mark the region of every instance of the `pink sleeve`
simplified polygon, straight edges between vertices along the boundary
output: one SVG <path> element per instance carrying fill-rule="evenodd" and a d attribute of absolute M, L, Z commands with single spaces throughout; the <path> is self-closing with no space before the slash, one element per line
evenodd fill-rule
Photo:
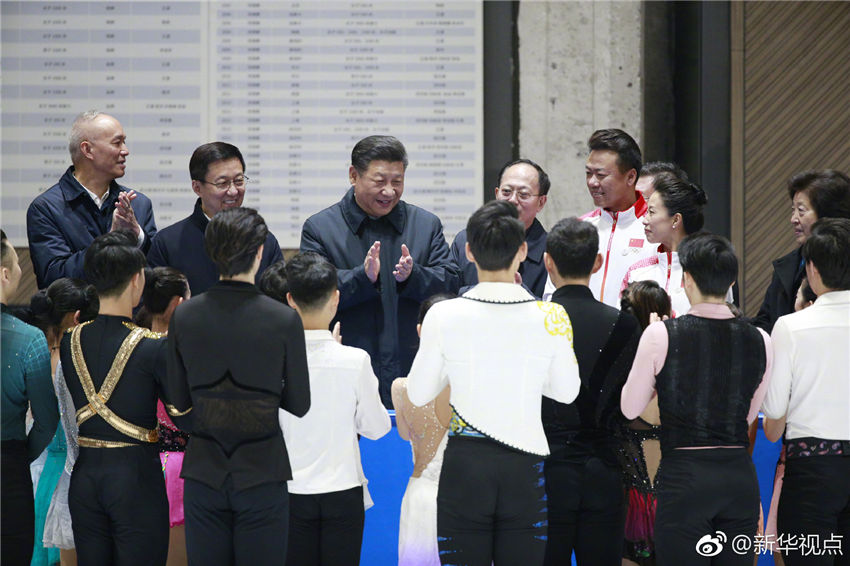
<path fill-rule="evenodd" d="M 621 398 L 621 409 L 626 419 L 634 419 L 641 414 L 655 394 L 655 377 L 663 368 L 667 353 L 669 340 L 666 328 L 662 320 L 648 326 L 641 337 L 633 364 L 626 383 L 623 388 Z"/>
<path fill-rule="evenodd" d="M 621 282 L 620 294 L 622 297 L 622 292 L 628 287 L 629 283 L 629 277 L 632 270 L 633 266 L 629 267 L 629 268 L 624 276 L 622 283 Z"/>
<path fill-rule="evenodd" d="M 759 328 L 761 334 L 764 341 L 766 364 L 764 373 L 762 379 L 753 396 L 750 406 L 747 420 L 750 424 L 757 418 L 760 407 L 766 395 L 772 373 L 773 359 L 773 352 L 772 343 L 770 338 L 765 331 Z"/>

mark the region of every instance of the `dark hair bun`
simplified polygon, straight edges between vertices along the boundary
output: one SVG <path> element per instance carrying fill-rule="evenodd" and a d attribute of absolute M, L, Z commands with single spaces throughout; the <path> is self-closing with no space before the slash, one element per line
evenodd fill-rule
<path fill-rule="evenodd" d="M 53 302 L 47 294 L 47 289 L 41 289 L 34 295 L 32 297 L 30 301 L 30 308 L 34 316 L 38 316 L 49 315 L 53 309 Z"/>
<path fill-rule="evenodd" d="M 707 196 L 704 190 L 700 186 L 695 183 L 689 183 L 695 193 L 697 203 L 702 206 L 706 205 L 708 201 Z"/>

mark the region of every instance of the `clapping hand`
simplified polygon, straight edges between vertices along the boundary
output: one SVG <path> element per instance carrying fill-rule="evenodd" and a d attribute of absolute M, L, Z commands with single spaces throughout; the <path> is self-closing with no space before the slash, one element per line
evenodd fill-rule
<path fill-rule="evenodd" d="M 137 196 L 134 190 L 126 192 L 123 191 L 119 193 L 114 209 L 112 222 L 111 231 L 120 230 L 127 230 L 138 236 L 141 230 L 138 222 L 135 216 L 131 203 Z"/>
<path fill-rule="evenodd" d="M 380 241 L 375 241 L 368 251 L 364 263 L 364 268 L 367 278 L 373 283 L 377 282 L 380 270 Z"/>
<path fill-rule="evenodd" d="M 393 274 L 397 282 L 401 283 L 407 280 L 411 273 L 414 265 L 413 260 L 406 245 L 402 243 L 401 248 L 402 255 L 395 267 Z"/>

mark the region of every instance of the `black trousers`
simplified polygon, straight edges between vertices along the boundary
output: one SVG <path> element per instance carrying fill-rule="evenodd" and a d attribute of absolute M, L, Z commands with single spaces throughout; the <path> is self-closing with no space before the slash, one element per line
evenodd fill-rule
<path fill-rule="evenodd" d="M 347 490 L 311 495 L 290 494 L 289 542 L 286 562 L 287 566 L 357 566 L 360 560 L 365 514 L 362 486 L 358 486 Z"/>
<path fill-rule="evenodd" d="M 625 523 L 625 501 L 621 469 L 594 456 L 589 457 L 583 462 L 563 460 L 557 452 L 545 460 L 544 470 L 548 509 L 548 536 L 544 565 L 551 566 L 570 564 L 573 551 L 578 565 L 605 566 L 619 566 L 622 562 L 622 551 Z"/>
<path fill-rule="evenodd" d="M 3 564 L 29 566 L 32 557 L 34 541 L 34 504 L 33 493 L 26 442 L 19 440 L 4 440 L 2 444 L 2 451 L 0 455 L 0 509 L 0 526 L 2 542 L 0 549 Z"/>
<path fill-rule="evenodd" d="M 236 491 L 229 476 L 223 487 L 218 490 L 196 480 L 186 479 L 184 485 L 184 508 L 188 561 L 190 566 L 273 566 L 280 566 L 284 561 L 287 550 L 289 508 L 286 482 L 272 482 Z"/>
<path fill-rule="evenodd" d="M 788 566 L 807 565 L 850 565 L 850 455 L 840 456 L 817 456 L 786 459 L 785 474 L 779 502 L 777 528 L 779 541 L 783 534 L 788 537 L 781 541 L 788 550 L 782 553 Z M 839 544 L 843 555 L 833 552 Z M 803 536 L 808 540 L 805 544 L 802 540 Z"/>
<path fill-rule="evenodd" d="M 658 566 L 707 565 L 753 565 L 755 554 L 752 549 L 739 554 L 732 549 L 735 536 L 742 535 L 752 541 L 756 533 L 758 518 L 759 492 L 754 465 L 747 451 L 742 448 L 691 449 L 675 449 L 663 454 L 658 480 L 656 521 L 655 528 L 656 562 Z M 715 542 L 704 540 L 700 545 L 703 555 L 697 553 L 697 543 L 704 537 L 712 537 Z"/>
<path fill-rule="evenodd" d="M 441 563 L 462 566 L 540 566 L 543 562 L 546 540 L 546 506 L 542 458 L 513 450 L 488 439 L 450 436 L 446 447 L 437 498 L 437 528 Z"/>
<path fill-rule="evenodd" d="M 70 482 L 69 503 L 78 562 L 79 566 L 120 565 L 136 565 L 141 566 L 166 565 L 169 531 L 168 505 L 158 448 L 155 444 L 124 448 L 81 448 Z"/>

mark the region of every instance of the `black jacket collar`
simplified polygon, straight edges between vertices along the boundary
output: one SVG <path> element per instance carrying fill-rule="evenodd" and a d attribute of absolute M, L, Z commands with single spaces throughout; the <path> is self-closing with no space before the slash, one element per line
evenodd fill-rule
<path fill-rule="evenodd" d="M 254 284 L 241 281 L 231 280 L 223 280 L 219 279 L 215 284 L 208 289 L 208 291 L 213 290 L 220 290 L 249 292 L 250 293 L 259 294 L 260 292 L 258 288 Z"/>
<path fill-rule="evenodd" d="M 354 187 L 352 186 L 344 196 L 341 202 L 341 208 L 343 217 L 348 225 L 349 229 L 355 234 L 359 234 L 364 223 L 370 218 L 357 204 L 354 197 Z M 386 220 L 400 234 L 403 232 L 406 220 L 406 203 L 400 201 L 388 214 L 381 218 L 371 220 L 378 221 Z"/>
<path fill-rule="evenodd" d="M 803 261 L 801 247 L 798 248 L 773 262 L 774 269 L 788 297 L 794 297 L 796 294 L 796 289 L 799 284 L 799 280 L 802 276 L 802 271 L 804 271 Z"/>
<path fill-rule="evenodd" d="M 593 295 L 591 290 L 586 285 L 564 285 L 556 290 L 553 294 L 551 300 L 557 302 L 556 299 L 585 299 L 596 300 Z"/>
<path fill-rule="evenodd" d="M 535 218 L 532 224 L 526 232 L 526 241 L 528 245 L 528 251 L 526 260 L 538 264 L 543 261 L 543 254 L 545 251 L 547 234 L 541 223 Z"/>
<path fill-rule="evenodd" d="M 196 201 L 192 215 L 190 217 L 192 222 L 194 223 L 204 231 L 209 223 L 209 220 L 206 216 L 202 208 L 202 202 L 199 197 Z"/>

